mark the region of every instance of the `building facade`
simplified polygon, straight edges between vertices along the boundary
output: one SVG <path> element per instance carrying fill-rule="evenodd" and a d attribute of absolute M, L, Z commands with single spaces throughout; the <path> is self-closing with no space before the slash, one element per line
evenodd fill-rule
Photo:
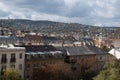
<path fill-rule="evenodd" d="M 95 74 L 99 72 L 103 67 L 105 63 L 108 59 L 108 54 L 102 50 L 94 46 L 91 46 L 88 45 L 84 46 L 73 46 L 65 47 L 63 48 L 67 50 L 67 56 L 65 58 L 65 62 L 71 64 L 72 69 L 75 70 L 76 70 L 76 69 L 82 73 L 86 70 L 88 70 L 89 68 L 90 71 L 95 73 Z"/>
<path fill-rule="evenodd" d="M 0 48 L 0 75 L 2 75 L 3 70 L 7 68 L 14 68 L 18 70 L 19 72 L 20 77 L 23 79 L 24 79 L 24 67 L 25 53 L 25 48 L 23 47 L 15 47 L 12 45 L 1 45 Z"/>
<path fill-rule="evenodd" d="M 28 80 L 41 80 L 39 79 L 45 80 L 49 80 L 45 78 L 48 77 L 53 78 L 53 74 L 52 76 L 49 74 L 54 73 L 52 74 L 56 73 L 56 77 L 62 75 L 59 73 L 63 72 L 62 74 L 68 75 L 70 80 L 78 80 L 79 76 L 84 75 L 86 70 L 90 72 L 91 76 L 92 77 L 96 75 L 103 67 L 105 63 L 108 59 L 108 55 L 105 52 L 98 48 L 94 46 L 88 46 L 90 45 L 82 46 L 69 46 L 59 47 L 55 47 L 48 45 L 44 46 L 25 46 L 27 52 L 26 53 L 25 60 L 26 58 L 25 65 L 25 79 Z M 53 66 L 49 68 L 48 68 L 51 64 Z M 59 80 L 57 79 L 51 79 L 54 80 Z M 58 71 L 58 75 L 56 72 Z M 53 68 L 54 66 L 54 70 Z M 61 52 L 62 51 L 64 52 Z M 60 66 L 61 65 L 63 66 Z M 56 66 L 58 67 L 55 67 Z M 54 71 L 51 71 L 52 70 Z"/>
<path fill-rule="evenodd" d="M 58 50 L 54 47 L 49 45 L 44 46 L 46 45 L 42 46 L 43 45 L 39 46 L 35 45 L 33 47 L 33 45 L 31 46 L 23 46 L 26 48 L 25 61 L 25 80 L 38 80 L 42 79 L 39 77 L 43 76 L 40 72 L 45 69 L 46 69 L 48 65 L 53 65 L 57 64 L 61 62 L 65 62 L 64 61 L 65 52 L 63 51 Z"/>

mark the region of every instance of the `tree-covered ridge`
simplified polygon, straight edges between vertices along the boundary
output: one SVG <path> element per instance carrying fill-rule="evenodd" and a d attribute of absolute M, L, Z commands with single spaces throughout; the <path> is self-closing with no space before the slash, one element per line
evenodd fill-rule
<path fill-rule="evenodd" d="M 82 29 L 86 29 L 85 30 L 89 28 L 90 27 L 92 26 L 86 25 L 75 23 L 64 23 L 60 22 L 46 21 L 41 21 L 43 20 L 39 21 L 26 20 L 22 19 L 1 19 L 0 22 L 0 27 L 10 27 L 18 29 L 23 29 L 32 30 L 36 30 L 42 32 L 78 32 L 82 30 Z M 93 25 L 92 27 L 94 27 Z"/>

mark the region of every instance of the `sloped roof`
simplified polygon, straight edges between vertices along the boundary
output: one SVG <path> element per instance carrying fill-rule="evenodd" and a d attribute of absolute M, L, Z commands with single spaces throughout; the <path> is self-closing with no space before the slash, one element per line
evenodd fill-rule
<path fill-rule="evenodd" d="M 66 51 L 67 50 L 69 54 L 67 55 L 82 55 L 91 54 L 95 54 L 88 49 L 84 47 L 80 47 L 76 46 L 74 47 L 66 47 Z"/>
<path fill-rule="evenodd" d="M 0 43 L 15 43 L 18 39 L 16 36 L 0 36 Z"/>
<path fill-rule="evenodd" d="M 114 56 L 118 59 L 120 59 L 120 50 L 118 49 L 113 49 L 115 48 L 111 49 L 108 53 Z"/>
<path fill-rule="evenodd" d="M 25 38 L 28 40 L 41 40 L 42 39 L 41 36 L 37 35 L 25 35 Z"/>
<path fill-rule="evenodd" d="M 12 40 L 17 40 L 17 37 L 13 36 L 0 36 L 0 40 L 9 40 L 7 41 Z"/>
<path fill-rule="evenodd" d="M 59 47 L 57 48 L 67 50 L 69 56 L 70 55 L 83 55 L 96 54 L 105 54 L 107 53 L 102 50 L 93 46 L 88 47 L 86 46 L 87 47 L 81 46 L 68 46 L 66 47 Z"/>
<path fill-rule="evenodd" d="M 61 37 L 57 37 L 47 36 L 42 36 L 42 39 L 45 40 L 54 41 L 58 40 L 62 40 L 62 38 Z"/>

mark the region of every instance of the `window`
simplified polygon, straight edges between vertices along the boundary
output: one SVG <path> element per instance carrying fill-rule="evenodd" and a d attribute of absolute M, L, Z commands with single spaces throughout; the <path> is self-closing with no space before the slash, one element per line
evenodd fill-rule
<path fill-rule="evenodd" d="M 19 64 L 19 69 L 22 70 L 22 64 Z"/>
<path fill-rule="evenodd" d="M 30 64 L 26 64 L 28 65 L 25 67 L 30 68 Z"/>
<path fill-rule="evenodd" d="M 33 66 L 34 68 L 38 68 L 39 66 L 39 64 L 38 63 L 34 63 Z"/>
<path fill-rule="evenodd" d="M 22 59 L 22 53 L 20 53 L 19 56 L 20 59 Z"/>
<path fill-rule="evenodd" d="M 99 59 L 102 60 L 102 56 L 100 56 Z"/>
<path fill-rule="evenodd" d="M 26 59 L 29 60 L 31 59 L 31 55 L 26 55 Z"/>
<path fill-rule="evenodd" d="M 16 62 L 15 53 L 12 53 L 11 56 L 10 62 Z"/>
<path fill-rule="evenodd" d="M 1 63 L 6 63 L 7 61 L 7 55 L 6 54 L 2 54 Z"/>
<path fill-rule="evenodd" d="M 6 54 L 2 54 L 2 58 L 6 58 Z"/>
<path fill-rule="evenodd" d="M 11 56 L 11 58 L 15 58 L 15 53 L 12 53 Z"/>
<path fill-rule="evenodd" d="M 26 78 L 29 79 L 30 77 L 31 76 L 27 75 Z"/>

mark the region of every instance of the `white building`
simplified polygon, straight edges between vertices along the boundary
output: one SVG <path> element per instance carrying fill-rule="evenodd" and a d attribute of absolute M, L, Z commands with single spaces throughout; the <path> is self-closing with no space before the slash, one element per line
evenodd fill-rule
<path fill-rule="evenodd" d="M 0 48 L 0 75 L 1 75 L 3 70 L 7 68 L 14 68 L 18 70 L 19 70 L 19 74 L 22 79 L 24 79 L 24 64 L 25 60 L 24 62 L 25 58 L 25 48 L 23 47 L 14 47 L 14 46 L 10 44 L 8 45 L 1 45 Z"/>
<path fill-rule="evenodd" d="M 108 53 L 114 56 L 118 59 L 120 59 L 120 49 L 113 49 L 115 48 L 111 49 Z"/>

